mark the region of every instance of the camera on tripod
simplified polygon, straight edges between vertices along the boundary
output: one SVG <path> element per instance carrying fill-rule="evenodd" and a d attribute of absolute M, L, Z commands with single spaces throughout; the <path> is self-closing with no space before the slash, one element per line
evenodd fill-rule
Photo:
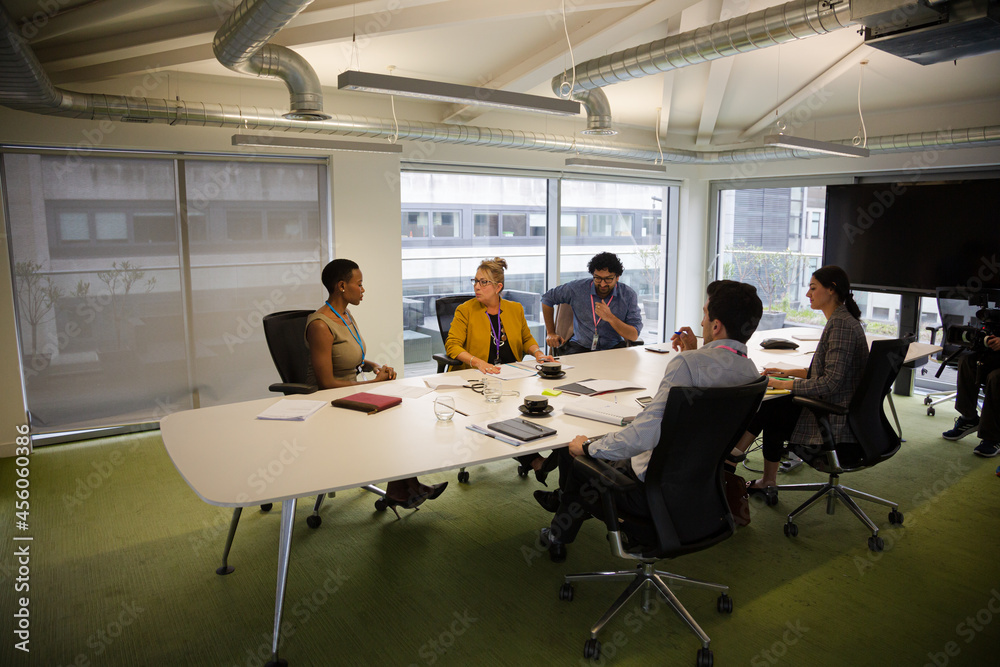
<path fill-rule="evenodd" d="M 990 302 L 995 306 L 1000 306 L 1000 291 L 994 290 L 986 290 L 971 296 L 968 301 L 971 306 L 981 306 L 975 315 L 975 319 L 970 325 L 960 326 L 953 326 L 948 329 L 947 343 L 977 352 L 983 352 L 989 350 L 984 341 L 991 336 L 1000 336 L 1000 308 L 989 308 Z"/>

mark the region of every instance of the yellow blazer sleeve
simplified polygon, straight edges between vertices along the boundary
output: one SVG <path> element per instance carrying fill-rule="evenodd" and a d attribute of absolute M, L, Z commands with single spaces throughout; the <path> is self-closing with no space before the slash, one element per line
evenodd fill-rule
<path fill-rule="evenodd" d="M 446 354 L 450 357 L 455 358 L 463 351 L 467 351 L 474 356 L 482 358 L 476 351 L 474 346 L 475 340 L 475 325 L 473 324 L 470 332 L 470 316 L 473 310 L 477 310 L 473 306 L 479 303 L 472 299 L 459 306 L 456 310 L 450 327 L 445 345 Z M 471 367 L 464 363 L 460 368 L 466 369 Z"/>

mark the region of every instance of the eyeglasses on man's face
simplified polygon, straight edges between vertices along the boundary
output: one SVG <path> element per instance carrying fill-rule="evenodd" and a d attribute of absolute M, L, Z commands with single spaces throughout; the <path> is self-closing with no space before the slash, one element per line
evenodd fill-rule
<path fill-rule="evenodd" d="M 474 278 L 470 279 L 473 286 L 478 285 L 481 287 L 485 287 L 492 284 L 496 284 L 493 281 L 485 279 L 478 279 Z"/>
<path fill-rule="evenodd" d="M 606 275 L 602 275 L 592 274 L 594 281 L 599 283 L 608 284 L 612 284 L 617 279 L 617 275 L 613 274 Z"/>

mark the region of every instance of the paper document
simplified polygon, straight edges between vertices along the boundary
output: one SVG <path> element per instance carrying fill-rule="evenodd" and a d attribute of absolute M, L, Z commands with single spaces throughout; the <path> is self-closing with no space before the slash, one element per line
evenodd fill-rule
<path fill-rule="evenodd" d="M 585 396 L 580 396 L 562 407 L 565 414 L 594 420 L 621 426 L 628 424 L 642 411 L 642 407 L 633 402 L 612 403 L 602 399 Z"/>
<path fill-rule="evenodd" d="M 503 364 L 499 366 L 500 370 L 500 374 L 490 374 L 503 380 L 521 379 L 535 375 L 536 371 L 532 368 L 529 370 L 516 364 Z"/>
<path fill-rule="evenodd" d="M 370 393 L 401 398 L 420 398 L 433 390 L 428 387 L 405 385 L 393 385 L 391 386 L 377 389 L 373 389 Z"/>
<path fill-rule="evenodd" d="M 796 334 L 792 334 L 792 338 L 797 340 L 804 341 L 819 341 L 821 337 L 822 333 L 822 329 L 818 329 L 814 332 L 800 333 Z"/>
<path fill-rule="evenodd" d="M 294 400 L 285 398 L 280 400 L 269 407 L 259 414 L 256 418 L 264 420 L 275 420 L 302 421 L 309 417 L 327 404 L 327 401 L 303 400 Z"/>
<path fill-rule="evenodd" d="M 772 363 L 767 363 L 764 367 L 770 368 L 774 368 L 783 371 L 795 370 L 799 370 L 807 366 L 800 364 L 789 363 L 783 362 L 774 362 Z"/>

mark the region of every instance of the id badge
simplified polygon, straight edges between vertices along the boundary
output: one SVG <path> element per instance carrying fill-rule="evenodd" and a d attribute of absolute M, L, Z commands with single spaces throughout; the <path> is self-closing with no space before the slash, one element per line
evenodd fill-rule
<path fill-rule="evenodd" d="M 592 340 L 591 351 L 596 351 L 598 348 L 599 336 L 595 331 L 595 333 Z"/>

